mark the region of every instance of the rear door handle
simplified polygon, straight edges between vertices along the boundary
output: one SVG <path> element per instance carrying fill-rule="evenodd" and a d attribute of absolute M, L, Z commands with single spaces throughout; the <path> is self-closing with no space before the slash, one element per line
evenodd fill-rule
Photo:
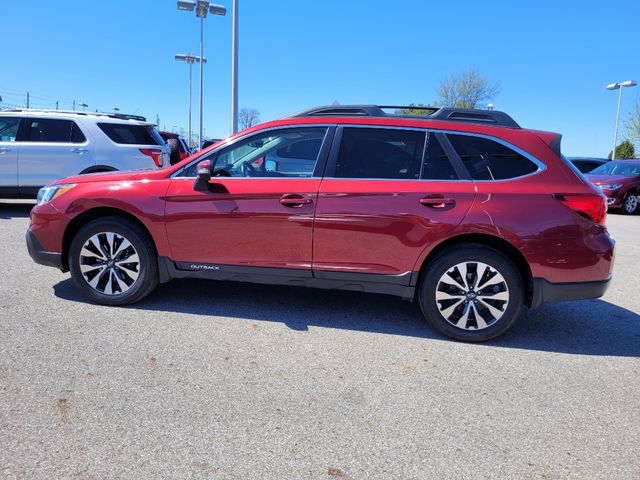
<path fill-rule="evenodd" d="M 439 195 L 433 195 L 424 197 L 419 200 L 421 204 L 429 208 L 442 209 L 442 208 L 455 206 L 455 200 L 450 198 Z"/>
<path fill-rule="evenodd" d="M 0 154 L 7 153 L 5 152 L 10 152 L 11 150 L 10 148 L 4 147 L 0 147 Z"/>
<path fill-rule="evenodd" d="M 312 199 L 307 197 L 300 194 L 284 194 L 280 199 L 280 204 L 287 207 L 294 208 L 299 208 L 305 205 L 312 203 Z"/>
<path fill-rule="evenodd" d="M 88 149 L 84 148 L 75 148 L 71 149 L 71 152 L 76 153 L 77 153 L 81 154 L 89 151 Z"/>

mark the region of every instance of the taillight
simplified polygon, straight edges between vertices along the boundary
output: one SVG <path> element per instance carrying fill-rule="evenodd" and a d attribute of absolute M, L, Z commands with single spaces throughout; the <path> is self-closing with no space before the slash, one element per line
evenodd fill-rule
<path fill-rule="evenodd" d="M 153 158 L 153 160 L 158 167 L 162 167 L 163 165 L 162 150 L 160 149 L 155 149 L 152 148 L 148 149 L 139 149 L 142 154 L 149 156 Z"/>
<path fill-rule="evenodd" d="M 607 207 L 606 198 L 604 195 L 596 194 L 556 194 L 554 197 L 576 213 L 598 224 L 604 224 L 606 220 Z"/>

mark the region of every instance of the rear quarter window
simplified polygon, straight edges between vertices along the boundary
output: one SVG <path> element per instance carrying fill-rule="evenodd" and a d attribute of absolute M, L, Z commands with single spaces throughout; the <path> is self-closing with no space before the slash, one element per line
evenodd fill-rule
<path fill-rule="evenodd" d="M 164 145 L 164 142 L 157 131 L 150 125 L 132 125 L 112 123 L 98 123 L 98 127 L 114 142 L 118 144 L 131 145 Z"/>
<path fill-rule="evenodd" d="M 466 135 L 446 134 L 449 140 L 471 176 L 475 180 L 500 180 L 511 179 L 527 175 L 535 172 L 540 168 L 536 164 L 521 154 L 502 144 L 486 138 Z"/>

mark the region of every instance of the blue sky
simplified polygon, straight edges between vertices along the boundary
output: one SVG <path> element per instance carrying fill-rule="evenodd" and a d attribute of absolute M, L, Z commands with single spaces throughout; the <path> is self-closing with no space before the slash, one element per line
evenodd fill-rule
<path fill-rule="evenodd" d="M 600 1 L 473 1 L 437 2 L 422 0 L 268 0 L 240 0 L 240 106 L 258 108 L 264 122 L 313 106 L 334 102 L 391 104 L 432 103 L 439 81 L 451 73 L 477 68 L 481 74 L 500 84 L 501 92 L 492 100 L 497 108 L 511 114 L 522 126 L 563 133 L 563 151 L 568 155 L 605 156 L 611 149 L 618 94 L 605 90 L 606 83 L 631 79 L 640 80 L 640 0 L 623 0 L 610 5 Z M 174 0 L 112 0 L 103 2 L 62 0 L 58 1 L 3 2 L 0 42 L 4 47 L 0 83 L 3 106 L 24 103 L 27 90 L 31 95 L 32 106 L 53 107 L 57 98 L 62 108 L 70 108 L 72 100 L 87 102 L 90 110 L 119 107 L 121 111 L 145 115 L 168 129 L 187 126 L 188 65 L 174 60 L 174 53 L 198 53 L 199 27 L 194 14 L 178 11 Z M 229 135 L 231 15 L 225 17 L 211 16 L 205 20 L 205 94 L 204 125 L 208 136 L 223 137 Z M 621 122 L 640 97 L 640 87 L 624 89 Z M 194 83 L 194 107 L 197 103 L 197 83 Z M 194 131 L 198 118 L 194 109 Z"/>

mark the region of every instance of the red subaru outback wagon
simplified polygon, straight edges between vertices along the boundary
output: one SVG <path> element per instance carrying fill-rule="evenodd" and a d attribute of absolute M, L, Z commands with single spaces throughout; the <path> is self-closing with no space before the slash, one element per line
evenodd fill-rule
<path fill-rule="evenodd" d="M 444 108 L 424 110 L 425 115 L 406 116 L 395 113 L 401 107 L 357 106 L 326 106 L 251 128 L 164 170 L 110 173 L 66 178 L 42 189 L 26 236 L 29 253 L 36 262 L 70 272 L 77 287 L 93 302 L 119 306 L 142 300 L 160 283 L 184 277 L 351 290 L 389 294 L 409 300 L 417 299 L 427 320 L 442 334 L 464 341 L 483 341 L 503 333 L 515 322 L 524 306 L 535 307 L 547 301 L 595 298 L 604 294 L 611 277 L 615 244 L 605 228 L 606 198 L 560 155 L 560 135 L 522 128 L 503 112 Z"/>

